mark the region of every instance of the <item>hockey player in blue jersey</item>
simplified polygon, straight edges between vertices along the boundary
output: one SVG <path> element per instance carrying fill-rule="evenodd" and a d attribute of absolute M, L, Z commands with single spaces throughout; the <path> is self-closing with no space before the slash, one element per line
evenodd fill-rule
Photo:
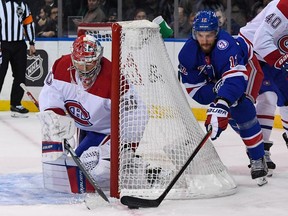
<path fill-rule="evenodd" d="M 218 20 L 214 12 L 210 11 L 199 11 L 195 17 L 192 29 L 192 36 L 184 45 L 179 54 L 179 70 L 182 81 L 189 95 L 196 101 L 201 104 L 209 106 L 205 123 L 206 129 L 210 124 L 212 128 L 211 140 L 216 140 L 227 127 L 230 118 L 236 123 L 239 129 L 239 133 L 247 149 L 247 152 L 250 158 L 251 170 L 251 175 L 252 179 L 256 179 L 259 185 L 267 184 L 266 177 L 268 170 L 264 156 L 264 148 L 262 131 L 256 116 L 255 106 L 251 100 L 247 98 L 245 92 L 247 85 L 246 65 L 248 57 L 241 47 L 231 35 L 224 31 L 219 29 Z"/>

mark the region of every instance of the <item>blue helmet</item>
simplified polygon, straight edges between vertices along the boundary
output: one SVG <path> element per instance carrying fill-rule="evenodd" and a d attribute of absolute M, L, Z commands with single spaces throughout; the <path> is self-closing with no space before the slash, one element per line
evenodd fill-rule
<path fill-rule="evenodd" d="M 216 35 L 218 33 L 219 29 L 218 19 L 215 13 L 215 12 L 208 10 L 204 10 L 198 12 L 195 17 L 194 20 L 192 28 L 192 33 L 194 40 L 195 38 L 195 32 L 200 31 L 216 31 Z"/>

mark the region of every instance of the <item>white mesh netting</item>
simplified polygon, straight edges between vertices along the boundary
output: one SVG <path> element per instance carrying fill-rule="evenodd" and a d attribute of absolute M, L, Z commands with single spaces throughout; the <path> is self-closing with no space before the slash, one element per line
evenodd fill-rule
<path fill-rule="evenodd" d="M 156 198 L 160 195 L 186 161 L 205 134 L 199 125 L 193 114 L 178 80 L 174 69 L 160 34 L 158 25 L 148 21 L 119 22 L 122 27 L 120 45 L 120 99 L 119 113 L 120 125 L 119 146 L 120 150 L 119 159 L 119 189 L 121 196 L 126 195 Z M 221 161 L 210 140 L 206 144 L 199 152 L 170 192 L 166 197 L 173 199 L 184 199 L 210 197 L 229 195 L 236 192 L 236 184 Z M 127 81 L 130 86 L 127 94 Z"/>

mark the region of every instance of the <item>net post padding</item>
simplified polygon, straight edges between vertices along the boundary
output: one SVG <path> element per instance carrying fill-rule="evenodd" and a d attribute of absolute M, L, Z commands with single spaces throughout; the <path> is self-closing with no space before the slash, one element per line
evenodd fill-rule
<path fill-rule="evenodd" d="M 111 196 L 118 197 L 124 195 L 151 198 L 157 198 L 167 186 L 204 136 L 204 133 L 192 112 L 169 57 L 164 43 L 159 31 L 159 26 L 149 21 L 129 21 L 113 24 L 113 28 L 97 24 L 87 27 L 89 31 L 110 37 L 112 41 L 112 65 L 113 70 L 112 89 L 111 162 Z M 219 157 L 211 141 L 208 139 L 207 143 L 194 159 L 166 197 L 170 199 L 187 199 L 224 196 L 236 193 L 236 184 Z M 125 92 L 127 83 L 122 80 L 125 79 L 129 84 L 129 101 Z M 122 146 L 132 146 L 138 143 L 132 152 Z"/>
<path fill-rule="evenodd" d="M 112 27 L 112 31 L 114 32 L 113 37 L 114 39 L 112 43 L 113 50 L 112 55 L 112 69 L 111 104 L 111 163 L 110 174 L 111 178 L 110 185 L 110 193 L 111 197 L 115 197 L 119 198 L 119 192 L 118 188 L 119 188 L 118 182 L 119 172 L 119 161 L 118 157 L 119 153 L 119 110 L 120 84 L 119 79 L 120 81 L 120 67 L 119 63 L 120 53 L 120 38 L 121 26 L 115 22 Z"/>

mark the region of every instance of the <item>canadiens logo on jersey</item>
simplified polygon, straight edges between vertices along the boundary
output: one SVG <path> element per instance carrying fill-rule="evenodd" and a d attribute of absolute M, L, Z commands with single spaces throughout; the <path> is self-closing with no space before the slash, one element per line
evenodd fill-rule
<path fill-rule="evenodd" d="M 225 50 L 229 45 L 228 41 L 224 40 L 219 40 L 217 43 L 217 48 L 220 50 Z"/>
<path fill-rule="evenodd" d="M 66 109 L 70 116 L 74 119 L 77 124 L 87 127 L 92 126 L 92 123 L 88 120 L 90 120 L 90 116 L 86 109 L 84 109 L 84 107 L 79 102 L 71 100 L 67 100 L 69 101 L 65 101 L 65 105 Z"/>
<path fill-rule="evenodd" d="M 283 53 L 288 53 L 288 35 L 285 35 L 281 37 L 278 41 L 278 46 L 279 50 Z"/>

